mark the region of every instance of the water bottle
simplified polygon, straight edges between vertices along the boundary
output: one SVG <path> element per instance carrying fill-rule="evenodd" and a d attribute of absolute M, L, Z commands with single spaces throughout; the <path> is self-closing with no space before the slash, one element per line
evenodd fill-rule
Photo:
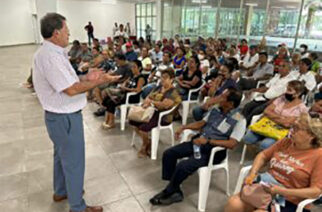
<path fill-rule="evenodd" d="M 193 144 L 193 148 L 194 156 L 195 159 L 200 159 L 201 158 L 200 147 L 199 145 Z"/>

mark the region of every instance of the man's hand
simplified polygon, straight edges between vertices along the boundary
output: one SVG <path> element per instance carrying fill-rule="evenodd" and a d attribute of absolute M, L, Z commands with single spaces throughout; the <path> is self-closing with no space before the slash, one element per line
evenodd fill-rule
<path fill-rule="evenodd" d="M 118 81 L 121 77 L 121 75 L 111 75 L 107 73 L 106 74 L 102 74 L 100 78 L 100 81 L 101 79 L 103 83 L 108 82 L 106 83 L 110 83 Z"/>
<path fill-rule="evenodd" d="M 193 140 L 193 142 L 194 144 L 199 145 L 199 146 L 207 143 L 208 142 L 206 138 L 202 137 L 200 137 Z"/>
<path fill-rule="evenodd" d="M 175 139 L 177 140 L 181 139 L 180 138 L 181 133 L 182 135 L 183 129 L 181 126 L 175 133 Z"/>
<path fill-rule="evenodd" d="M 105 72 L 100 71 L 92 70 L 87 74 L 86 75 L 86 79 L 89 81 L 96 81 L 100 79 L 104 73 Z"/>

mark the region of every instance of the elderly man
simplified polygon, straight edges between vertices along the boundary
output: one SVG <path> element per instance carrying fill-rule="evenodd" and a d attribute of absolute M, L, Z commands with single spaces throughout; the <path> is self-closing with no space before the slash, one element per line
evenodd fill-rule
<path fill-rule="evenodd" d="M 68 199 L 71 212 L 99 212 L 103 211 L 102 207 L 93 207 L 87 206 L 83 198 L 84 173 L 85 163 L 85 153 L 84 136 L 82 116 L 82 110 L 86 105 L 86 97 L 85 92 L 103 83 L 110 82 L 118 80 L 119 76 L 111 76 L 102 72 L 92 72 L 84 76 L 79 80 L 69 61 L 65 49 L 69 43 L 69 30 L 67 26 L 65 17 L 55 13 L 49 13 L 41 19 L 41 33 L 44 39 L 43 44 L 34 55 L 33 68 L 33 73 L 34 87 L 37 95 L 42 106 L 45 111 L 45 121 L 48 133 L 54 145 L 54 192 L 53 201 L 58 202 Z"/>

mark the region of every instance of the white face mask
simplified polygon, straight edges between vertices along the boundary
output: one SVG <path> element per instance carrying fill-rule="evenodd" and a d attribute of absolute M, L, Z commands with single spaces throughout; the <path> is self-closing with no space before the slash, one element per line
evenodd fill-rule
<path fill-rule="evenodd" d="M 203 55 L 198 54 L 198 58 L 199 60 L 203 60 L 205 56 Z"/>
<path fill-rule="evenodd" d="M 301 54 L 302 53 L 306 51 L 305 50 L 302 46 L 300 49 Z"/>

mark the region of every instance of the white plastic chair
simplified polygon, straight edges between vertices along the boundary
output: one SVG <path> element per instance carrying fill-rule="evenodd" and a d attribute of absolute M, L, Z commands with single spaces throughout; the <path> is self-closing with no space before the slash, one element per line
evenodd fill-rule
<path fill-rule="evenodd" d="M 240 192 L 242 188 L 242 186 L 252 167 L 253 166 L 246 166 L 241 169 L 240 172 L 235 189 L 234 194 L 236 194 Z M 307 199 L 302 201 L 298 204 L 296 212 L 303 212 L 304 207 L 312 203 L 318 199 L 320 198 L 315 198 L 317 199 Z M 280 207 L 279 205 L 275 203 L 275 208 L 276 212 L 280 212 Z"/>
<path fill-rule="evenodd" d="M 198 97 L 194 100 L 191 99 L 193 93 L 195 93 L 201 90 L 202 87 L 206 84 L 204 80 L 202 80 L 202 85 L 198 88 L 194 89 L 190 89 L 189 91 L 187 100 L 183 101 L 182 101 L 181 105 L 182 103 L 182 124 L 185 125 L 187 121 L 189 110 L 189 105 L 194 103 L 198 103 L 199 102 Z"/>
<path fill-rule="evenodd" d="M 125 104 L 120 105 L 120 127 L 123 132 L 125 129 L 125 125 L 127 114 L 127 109 L 132 105 L 136 105 L 140 103 L 129 103 L 129 101 L 130 97 L 139 94 L 136 92 L 129 92 L 127 93 L 126 94 L 126 99 Z"/>
<path fill-rule="evenodd" d="M 247 144 L 244 143 L 242 154 L 240 162 L 240 165 L 243 165 L 245 157 L 247 150 Z M 251 125 L 258 121 L 262 116 L 262 114 L 258 114 L 260 115 L 256 115 L 252 117 L 251 124 L 249 125 Z M 247 134 L 247 131 L 246 132 Z"/>
<path fill-rule="evenodd" d="M 225 150 L 225 148 L 221 147 L 214 147 L 212 149 L 208 164 L 208 166 L 202 167 L 198 169 L 199 179 L 199 189 L 198 210 L 201 211 L 205 211 L 207 200 L 211 179 L 211 175 L 212 171 L 222 169 L 226 170 L 225 171 L 227 181 L 226 182 L 226 195 L 228 196 L 230 195 L 229 190 L 230 192 L 229 183 L 229 175 L 228 156 L 228 152 L 227 150 L 227 155 L 225 159 L 219 164 L 214 165 L 213 163 L 216 152 L 223 150 Z M 188 138 L 191 134 L 195 134 L 197 133 L 191 130 L 185 130 L 182 135 L 181 142 L 185 142 L 190 140 Z"/>
<path fill-rule="evenodd" d="M 161 126 L 162 118 L 165 116 L 173 112 L 177 107 L 178 106 L 175 106 L 170 109 L 166 111 L 160 112 L 159 117 L 158 123 L 157 127 L 153 128 L 151 132 L 151 158 L 152 160 L 156 160 L 157 158 L 157 152 L 159 141 L 160 135 L 160 131 L 164 129 L 166 129 L 170 130 L 171 135 L 172 147 L 174 144 L 174 136 L 173 123 L 163 126 L 162 124 Z M 131 146 L 134 146 L 135 137 L 136 133 L 134 129 L 133 132 Z"/>

